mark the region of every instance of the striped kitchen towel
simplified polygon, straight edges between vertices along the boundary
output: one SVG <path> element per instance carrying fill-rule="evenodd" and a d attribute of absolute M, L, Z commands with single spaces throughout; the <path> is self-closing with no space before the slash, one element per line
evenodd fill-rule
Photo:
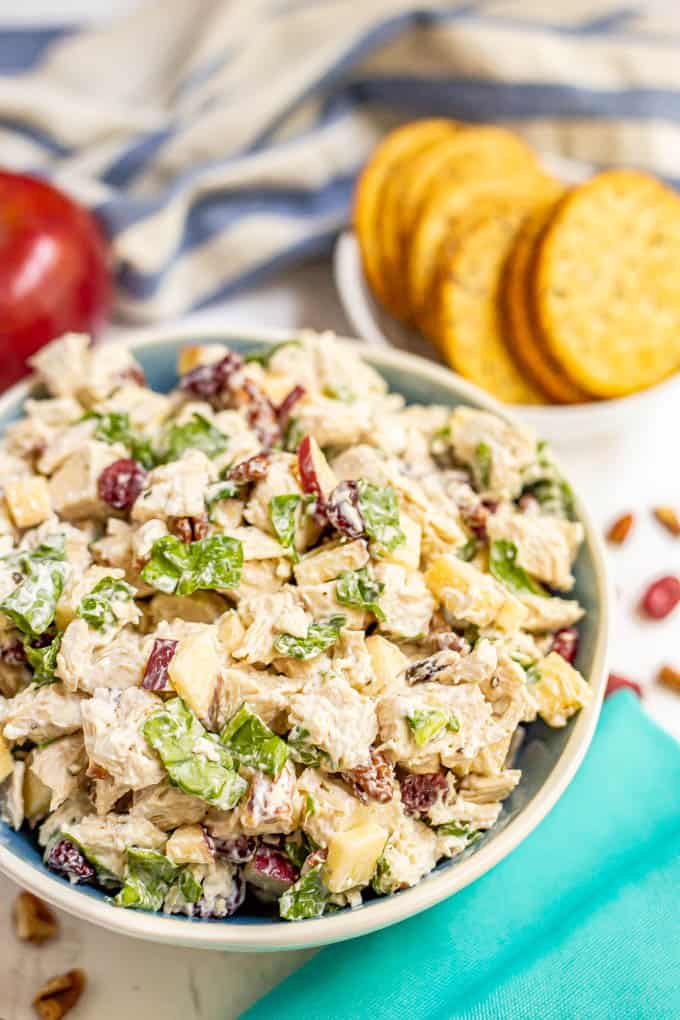
<path fill-rule="evenodd" d="M 353 180 L 372 145 L 387 128 L 407 119 L 435 113 L 473 121 L 496 121 L 513 127 L 541 150 L 604 165 L 622 163 L 650 169 L 671 180 L 680 175 L 680 25 L 673 0 L 639 10 L 596 0 L 501 0 L 471 3 L 432 2 L 421 6 L 399 0 L 159 0 L 105 26 L 0 31 L 0 158 L 3 166 L 42 173 L 99 211 L 111 238 L 117 276 L 119 313 L 138 322 L 164 319 L 208 303 L 305 254 L 323 251 L 348 218 Z"/>

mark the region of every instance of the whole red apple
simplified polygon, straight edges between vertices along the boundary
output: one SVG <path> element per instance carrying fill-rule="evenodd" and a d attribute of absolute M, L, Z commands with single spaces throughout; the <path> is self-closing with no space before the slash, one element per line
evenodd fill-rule
<path fill-rule="evenodd" d="M 96 333 L 104 323 L 110 309 L 112 289 L 105 239 L 94 217 L 70 198 L 46 182 L 24 175 L 0 171 L 0 390 L 11 385 L 27 372 L 26 358 L 51 339 L 69 331 Z"/>

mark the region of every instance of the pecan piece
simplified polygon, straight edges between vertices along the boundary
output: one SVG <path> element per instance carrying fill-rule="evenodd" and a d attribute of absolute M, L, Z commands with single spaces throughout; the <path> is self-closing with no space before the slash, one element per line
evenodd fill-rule
<path fill-rule="evenodd" d="M 203 539 L 207 536 L 209 527 L 208 515 L 204 513 L 195 517 L 172 517 L 168 518 L 168 530 L 186 544 Z"/>
<path fill-rule="evenodd" d="M 57 919 L 48 906 L 30 892 L 22 891 L 15 900 L 13 912 L 16 936 L 23 941 L 29 941 L 34 944 L 39 945 L 56 935 L 58 928 Z"/>
<path fill-rule="evenodd" d="M 606 533 L 607 542 L 617 545 L 622 545 L 628 538 L 634 522 L 634 515 L 629 512 L 618 517 L 611 525 Z"/>
<path fill-rule="evenodd" d="M 663 665 L 659 671 L 658 676 L 659 683 L 675 693 L 680 695 L 680 671 L 668 665 Z"/>
<path fill-rule="evenodd" d="M 77 1003 L 84 989 L 86 980 L 84 972 L 79 969 L 74 969 L 51 979 L 39 990 L 32 1003 L 42 1020 L 61 1020 Z"/>
<path fill-rule="evenodd" d="M 680 536 L 680 519 L 674 509 L 668 506 L 659 506 L 654 508 L 653 513 L 658 522 L 668 531 L 674 536 Z"/>
<path fill-rule="evenodd" d="M 371 755 L 369 764 L 341 773 L 342 777 L 351 787 L 356 796 L 365 804 L 369 798 L 385 804 L 393 799 L 394 791 L 394 775 L 393 766 L 378 752 L 371 751 Z"/>

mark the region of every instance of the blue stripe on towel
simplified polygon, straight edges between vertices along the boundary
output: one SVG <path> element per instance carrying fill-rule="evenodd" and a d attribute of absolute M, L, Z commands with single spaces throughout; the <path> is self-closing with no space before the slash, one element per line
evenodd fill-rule
<path fill-rule="evenodd" d="M 0 30 L 0 75 L 13 75 L 26 72 L 38 64 L 47 49 L 54 41 L 62 39 L 76 31 L 76 26 L 56 26 L 40 28 L 8 28 Z"/>

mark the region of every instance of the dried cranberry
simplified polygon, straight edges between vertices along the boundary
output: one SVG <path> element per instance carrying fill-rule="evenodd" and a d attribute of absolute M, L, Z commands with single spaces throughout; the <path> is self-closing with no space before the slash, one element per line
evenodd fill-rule
<path fill-rule="evenodd" d="M 365 534 L 365 523 L 358 504 L 358 486 L 357 481 L 342 481 L 334 488 L 324 506 L 323 510 L 328 521 L 335 529 L 348 538 L 353 539 L 361 537 Z"/>
<path fill-rule="evenodd" d="M 291 412 L 295 404 L 306 395 L 306 388 L 300 385 L 296 385 L 291 389 L 277 409 L 277 417 L 280 430 L 284 429 L 290 417 Z"/>
<path fill-rule="evenodd" d="M 148 690 L 168 690 L 170 687 L 168 679 L 168 665 L 175 652 L 178 641 L 173 639 L 155 638 L 151 653 L 147 662 L 141 686 Z"/>
<path fill-rule="evenodd" d="M 48 853 L 46 863 L 49 868 L 64 875 L 74 882 L 85 882 L 91 880 L 95 874 L 94 869 L 85 858 L 81 851 L 70 841 L 66 839 L 62 839 L 55 843 Z"/>
<path fill-rule="evenodd" d="M 671 613 L 680 600 L 680 580 L 675 576 L 669 575 L 663 577 L 652 583 L 643 596 L 641 603 L 641 608 L 646 615 L 654 619 L 662 619 Z"/>
<path fill-rule="evenodd" d="M 256 434 L 265 449 L 271 449 L 281 437 L 281 433 L 276 410 L 267 396 L 255 381 L 246 377 L 243 381 L 242 396 L 236 398 L 237 406 L 245 406 L 247 420 L 250 427 Z"/>
<path fill-rule="evenodd" d="M 636 694 L 638 698 L 643 698 L 643 692 L 641 686 L 637 683 L 617 674 L 610 673 L 608 679 L 605 695 L 605 699 L 620 689 L 630 689 Z"/>
<path fill-rule="evenodd" d="M 220 395 L 228 386 L 231 376 L 243 368 L 243 359 L 236 352 L 230 351 L 221 360 L 215 363 L 198 366 L 183 376 L 180 385 L 182 389 L 202 399 L 207 399 Z"/>
<path fill-rule="evenodd" d="M 19 640 L 0 649 L 0 660 L 10 666 L 18 666 L 26 663 L 26 656 L 23 644 Z"/>
<path fill-rule="evenodd" d="M 263 845 L 256 850 L 252 862 L 254 869 L 262 875 L 274 880 L 285 882 L 295 882 L 299 876 L 298 870 L 286 856 L 278 851 Z"/>
<path fill-rule="evenodd" d="M 579 642 L 579 634 L 578 629 L 572 626 L 563 628 L 554 634 L 552 644 L 550 650 L 556 652 L 564 658 L 571 665 L 574 661 L 578 652 Z"/>
<path fill-rule="evenodd" d="M 99 497 L 115 509 L 121 511 L 126 511 L 131 507 L 144 487 L 147 475 L 141 464 L 133 459 L 121 459 L 116 461 L 103 470 L 98 478 L 97 487 Z"/>
<path fill-rule="evenodd" d="M 371 751 L 370 763 L 365 766 L 360 766 L 342 773 L 342 777 L 352 788 L 357 797 L 365 804 L 369 798 L 381 803 L 386 803 L 393 799 L 394 791 L 394 774 L 392 765 L 378 752 Z"/>
<path fill-rule="evenodd" d="M 407 812 L 411 814 L 421 814 L 427 812 L 436 801 L 440 794 L 445 794 L 448 789 L 448 784 L 445 776 L 441 773 L 409 774 L 400 783 L 402 801 Z"/>
<path fill-rule="evenodd" d="M 217 854 L 225 858 L 232 863 L 243 864 L 253 859 L 258 846 L 258 842 L 257 838 L 240 835 L 232 838 L 222 838 L 212 837 L 214 846 Z"/>
<path fill-rule="evenodd" d="M 270 454 L 263 452 L 238 463 L 229 470 L 226 477 L 237 485 L 260 481 L 266 477 L 270 466 Z"/>

